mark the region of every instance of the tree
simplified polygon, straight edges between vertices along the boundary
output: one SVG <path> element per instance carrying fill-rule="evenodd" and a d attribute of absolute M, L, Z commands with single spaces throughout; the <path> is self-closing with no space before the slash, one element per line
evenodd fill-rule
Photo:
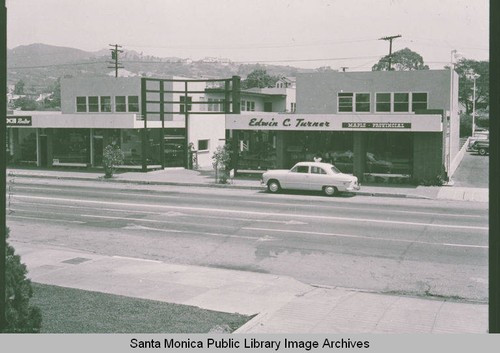
<path fill-rule="evenodd" d="M 24 95 L 24 89 L 25 85 L 24 81 L 20 79 L 16 84 L 15 84 L 13 93 L 17 95 Z"/>
<path fill-rule="evenodd" d="M 217 182 L 223 184 L 227 183 L 227 180 L 229 176 L 229 166 L 231 162 L 231 148 L 230 144 L 226 144 L 223 146 L 218 146 L 212 157 L 213 162 L 212 163 L 216 173 L 215 177 Z"/>
<path fill-rule="evenodd" d="M 473 90 L 474 86 L 473 75 L 480 75 L 476 79 L 476 99 L 475 103 L 476 111 L 488 109 L 489 105 L 489 61 L 478 61 L 461 58 L 455 65 L 455 70 L 459 76 L 459 101 L 465 108 L 465 114 L 471 114 L 473 109 Z"/>
<path fill-rule="evenodd" d="M 121 150 L 116 144 L 117 143 L 112 143 L 104 148 L 103 153 L 103 162 L 105 174 L 105 178 L 111 178 L 116 170 L 117 166 L 123 163 L 124 159 L 124 154 Z"/>
<path fill-rule="evenodd" d="M 249 73 L 246 79 L 241 82 L 241 89 L 257 88 L 274 87 L 279 78 L 278 76 L 273 76 L 269 75 L 265 69 L 257 69 Z"/>
<path fill-rule="evenodd" d="M 394 52 L 391 56 L 391 70 L 400 71 L 425 70 L 429 69 L 428 65 L 424 65 L 423 57 L 419 53 L 414 52 L 407 48 Z M 379 62 L 372 67 L 372 71 L 385 71 L 389 70 L 389 54 L 379 60 Z"/>
<path fill-rule="evenodd" d="M 21 98 L 16 99 L 13 103 L 14 108 L 19 108 L 24 111 L 31 111 L 38 110 L 39 105 L 36 101 L 30 98 L 25 97 L 21 97 Z"/>
<path fill-rule="evenodd" d="M 26 266 L 20 261 L 20 256 L 15 254 L 14 248 L 7 243 L 6 248 L 6 267 L 5 271 L 6 277 L 6 329 L 2 332 L 9 333 L 39 333 L 42 321 L 42 315 L 39 308 L 30 305 L 29 301 L 33 294 L 31 282 L 26 276 L 27 272 Z M 6 229 L 7 239 L 9 234 L 9 229 Z"/>

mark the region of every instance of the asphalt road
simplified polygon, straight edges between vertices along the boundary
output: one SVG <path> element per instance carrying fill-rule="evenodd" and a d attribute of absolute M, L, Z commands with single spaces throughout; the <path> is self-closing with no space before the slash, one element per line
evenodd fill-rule
<path fill-rule="evenodd" d="M 488 230 L 487 205 L 483 203 L 459 202 L 354 196 L 328 197 L 317 194 L 290 193 L 277 195 L 251 190 L 125 185 L 116 185 L 88 182 L 48 181 L 17 179 L 8 186 L 8 222 L 13 240 L 34 244 L 39 243 L 104 254 L 160 260 L 166 262 L 255 271 L 291 276 L 305 283 L 327 286 L 337 286 L 404 295 L 439 296 L 482 302 L 487 302 L 487 262 Z"/>

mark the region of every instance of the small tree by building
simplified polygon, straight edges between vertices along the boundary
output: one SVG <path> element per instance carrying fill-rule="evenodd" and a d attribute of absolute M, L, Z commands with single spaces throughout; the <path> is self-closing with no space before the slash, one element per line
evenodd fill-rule
<path fill-rule="evenodd" d="M 21 261 L 20 256 L 15 254 L 14 248 L 7 243 L 6 248 L 6 307 L 6 326 L 3 333 L 36 333 L 40 332 L 42 317 L 41 311 L 38 307 L 30 305 L 29 301 L 33 294 L 33 290 L 31 285 L 31 281 L 26 277 L 27 272 L 27 268 Z M 7 239 L 9 234 L 9 229 L 6 229 Z"/>
<path fill-rule="evenodd" d="M 124 160 L 124 154 L 118 146 L 114 142 L 104 148 L 103 153 L 103 162 L 105 174 L 105 178 L 110 178 L 114 175 L 117 166 L 122 164 Z"/>
<path fill-rule="evenodd" d="M 231 150 L 230 145 L 227 144 L 223 146 L 218 146 L 212 157 L 213 162 L 212 162 L 215 172 L 215 177 L 216 183 L 226 184 L 229 177 L 229 167 L 231 160 Z"/>

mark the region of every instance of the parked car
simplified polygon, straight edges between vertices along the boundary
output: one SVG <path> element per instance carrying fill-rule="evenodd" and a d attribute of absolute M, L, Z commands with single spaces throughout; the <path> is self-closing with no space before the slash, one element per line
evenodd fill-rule
<path fill-rule="evenodd" d="M 483 156 L 489 153 L 489 140 L 478 140 L 474 142 L 470 149 L 473 151 L 477 151 L 481 156 Z"/>
<path fill-rule="evenodd" d="M 263 174 L 261 183 L 267 186 L 269 192 L 276 193 L 283 189 L 310 190 L 323 191 L 326 195 L 331 196 L 341 192 L 359 190 L 360 188 L 357 177 L 343 173 L 333 165 L 329 163 L 313 162 L 299 162 L 294 167 L 289 170 L 269 170 Z"/>
<path fill-rule="evenodd" d="M 366 173 L 391 173 L 393 168 L 392 162 L 378 159 L 373 153 L 367 152 L 366 155 Z M 344 152 L 335 152 L 331 154 L 331 160 L 333 164 L 341 170 L 345 172 L 352 172 L 353 170 L 354 153 L 350 151 L 346 151 Z"/>

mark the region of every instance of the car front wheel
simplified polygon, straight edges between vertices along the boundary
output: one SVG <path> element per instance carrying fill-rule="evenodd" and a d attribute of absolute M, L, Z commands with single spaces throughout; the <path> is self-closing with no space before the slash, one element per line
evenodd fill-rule
<path fill-rule="evenodd" d="M 268 191 L 272 193 L 276 193 L 280 191 L 281 189 L 279 182 L 276 180 L 270 180 L 268 183 Z"/>
<path fill-rule="evenodd" d="M 481 156 L 482 156 L 486 155 L 487 151 L 486 153 L 486 149 L 482 148 L 480 149 L 478 150 L 480 151 L 478 151 Z"/>
<path fill-rule="evenodd" d="M 325 194 L 325 195 L 329 196 L 333 196 L 333 195 L 337 194 L 338 190 L 336 187 L 332 186 L 325 186 L 323 190 Z"/>

